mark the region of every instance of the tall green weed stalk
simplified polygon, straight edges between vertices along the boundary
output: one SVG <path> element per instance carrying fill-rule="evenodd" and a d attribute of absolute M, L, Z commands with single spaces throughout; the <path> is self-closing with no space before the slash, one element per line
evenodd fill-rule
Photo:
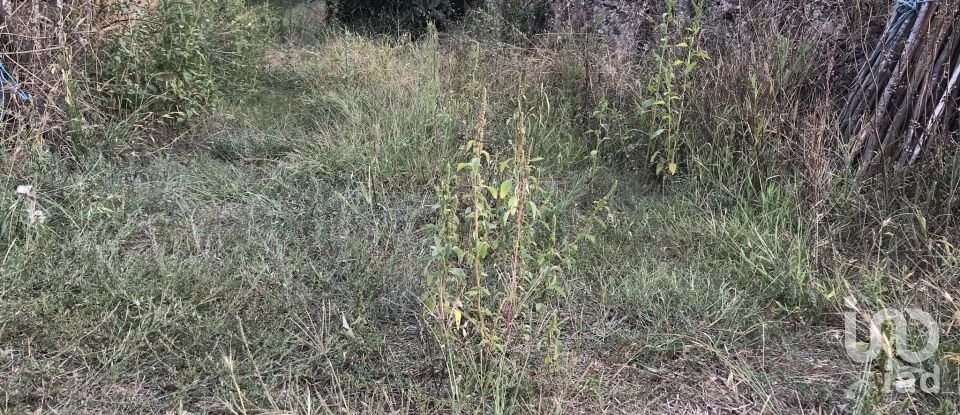
<path fill-rule="evenodd" d="M 532 156 L 533 145 L 530 135 L 532 124 L 538 122 L 537 114 L 526 108 L 526 101 L 521 94 L 512 122 L 516 125 L 512 154 L 502 159 L 489 153 L 485 145 L 488 113 L 485 88 L 481 94 L 481 108 L 475 137 L 465 145 L 467 160 L 447 168 L 449 178 L 438 188 L 438 222 L 429 228 L 434 232 L 434 242 L 426 273 L 425 313 L 445 357 L 451 395 L 456 410 L 492 403 L 492 411 L 502 413 L 526 399 L 521 393 L 532 370 L 552 367 L 561 357 L 559 303 L 566 295 L 562 278 L 571 265 L 579 244 L 594 239 L 591 234 L 607 206 L 609 195 L 596 202 L 589 218 L 565 233 L 560 225 L 566 222 L 548 190 L 542 187 L 537 163 L 542 160 Z"/>
<path fill-rule="evenodd" d="M 683 129 L 684 118 L 688 110 L 688 104 L 685 95 L 689 89 L 695 87 L 691 75 L 702 61 L 709 59 L 708 54 L 699 47 L 702 25 L 704 4 L 703 0 L 695 0 L 694 5 L 694 17 L 689 22 L 676 14 L 677 0 L 668 0 L 658 31 L 661 37 L 658 50 L 652 55 L 655 71 L 648 84 L 648 98 L 639 104 L 637 109 L 639 113 L 645 115 L 652 127 L 649 129 L 647 150 L 649 163 L 654 167 L 657 175 L 674 175 L 678 172 L 681 152 L 684 147 L 686 134 Z"/>

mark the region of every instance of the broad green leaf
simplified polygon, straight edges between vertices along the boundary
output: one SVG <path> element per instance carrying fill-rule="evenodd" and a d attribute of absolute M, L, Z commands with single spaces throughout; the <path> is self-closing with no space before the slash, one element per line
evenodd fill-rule
<path fill-rule="evenodd" d="M 477 247 L 478 254 L 481 260 L 486 258 L 488 254 L 489 248 L 487 244 L 481 242 Z"/>
<path fill-rule="evenodd" d="M 506 180 L 500 184 L 499 190 L 499 194 L 498 199 L 503 199 L 513 190 L 514 184 L 513 180 Z"/>
<path fill-rule="evenodd" d="M 557 285 L 553 287 L 553 289 L 560 297 L 565 298 L 567 297 L 566 293 L 564 289 L 558 285 Z"/>
<path fill-rule="evenodd" d="M 527 208 L 530 213 L 531 216 L 535 217 L 539 216 L 540 211 L 539 210 L 538 206 L 532 201 L 528 201 L 527 204 Z"/>

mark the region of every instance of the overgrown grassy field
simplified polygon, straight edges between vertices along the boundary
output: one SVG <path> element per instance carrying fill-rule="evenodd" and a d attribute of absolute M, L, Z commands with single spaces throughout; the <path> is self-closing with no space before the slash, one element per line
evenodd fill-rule
<path fill-rule="evenodd" d="M 785 137 L 823 137 L 829 117 L 805 107 L 772 109 L 756 105 L 789 101 L 816 79 L 802 61 L 781 65 L 754 94 L 704 97 L 719 85 L 748 88 L 750 64 L 712 59 L 710 75 L 697 79 L 680 106 L 660 112 L 622 110 L 649 91 L 646 79 L 665 75 L 647 66 L 618 63 L 590 38 L 553 34 L 536 47 L 508 45 L 478 35 L 469 27 L 417 39 L 369 36 L 311 20 L 309 12 L 285 10 L 286 35 L 269 47 L 255 87 L 225 94 L 174 138 L 157 144 L 156 131 L 123 124 L 107 130 L 117 139 L 68 155 L 34 146 L 4 153 L 0 274 L 0 413 L 292 413 L 955 413 L 960 348 L 956 235 L 948 233 L 954 194 L 941 189 L 917 190 L 912 198 L 885 199 L 882 191 L 861 191 L 833 168 L 823 141 L 802 144 L 807 158 L 784 170 Z M 942 394 L 882 392 L 884 368 L 895 350 L 862 364 L 852 360 L 844 347 L 844 312 L 923 308 L 939 323 L 939 349 L 922 367 L 942 373 Z M 689 145 L 690 124 L 720 111 L 709 151 Z M 47 220 L 32 225 L 24 212 L 30 201 L 12 189 L 30 183 Z M 628 140 L 642 128 L 656 148 L 656 138 L 675 133 L 653 157 Z M 789 125 L 781 114 L 815 114 Z M 735 137 L 758 143 L 744 150 Z M 912 328 L 910 341 L 925 339 Z"/>

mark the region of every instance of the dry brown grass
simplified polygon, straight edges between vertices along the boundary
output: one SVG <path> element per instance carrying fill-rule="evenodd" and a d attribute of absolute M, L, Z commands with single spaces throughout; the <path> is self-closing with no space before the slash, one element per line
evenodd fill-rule
<path fill-rule="evenodd" d="M 29 147 L 36 149 L 50 147 L 67 152 L 71 151 L 68 125 L 71 117 L 70 110 L 90 111 L 96 109 L 77 101 L 85 98 L 78 96 L 77 85 L 91 68 L 83 67 L 90 58 L 101 52 L 114 34 L 130 29 L 143 15 L 144 11 L 155 6 L 156 0 L 61 0 L 55 1 L 26 0 L 13 2 L 4 0 L 0 9 L 0 50 L 6 67 L 19 82 L 22 89 L 34 98 L 29 102 L 12 99 L 6 113 L 6 118 L 0 121 L 0 129 L 5 137 L 0 144 L 5 147 L 14 147 L 17 154 L 26 154 Z"/>

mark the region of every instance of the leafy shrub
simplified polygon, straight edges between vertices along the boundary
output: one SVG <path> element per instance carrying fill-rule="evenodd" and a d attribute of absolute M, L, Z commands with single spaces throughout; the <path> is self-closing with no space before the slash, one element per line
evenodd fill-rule
<path fill-rule="evenodd" d="M 161 0 L 154 9 L 146 11 L 145 19 L 129 27 L 127 31 L 116 37 L 108 52 L 100 70 L 94 77 L 102 85 L 100 89 L 105 93 L 106 107 L 121 115 L 141 111 L 145 112 L 153 119 L 167 124 L 184 122 L 202 112 L 211 101 L 227 89 L 242 89 L 255 79 L 263 62 L 264 46 L 273 34 L 273 21 L 265 9 L 248 7 L 244 0 L 203 0 L 199 1 Z"/>
<path fill-rule="evenodd" d="M 549 1 L 545 0 L 508 0 L 503 3 L 502 8 L 499 12 L 502 16 L 506 31 L 505 36 L 509 39 L 514 38 L 518 35 L 531 35 L 543 33 L 547 29 L 551 16 L 551 9 Z"/>
<path fill-rule="evenodd" d="M 421 30 L 429 23 L 442 23 L 463 13 L 470 2 L 466 0 L 342 0 L 332 2 L 337 16 L 345 22 L 366 23 L 388 27 L 394 27 L 399 26 L 406 29 Z"/>

